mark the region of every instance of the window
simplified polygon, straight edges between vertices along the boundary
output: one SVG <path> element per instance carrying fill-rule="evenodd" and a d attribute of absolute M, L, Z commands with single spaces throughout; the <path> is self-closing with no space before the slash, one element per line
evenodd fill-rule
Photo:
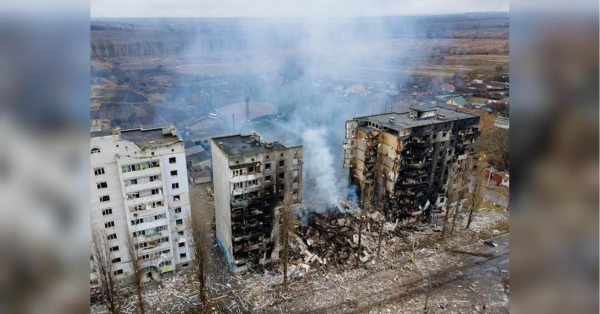
<path fill-rule="evenodd" d="M 177 176 L 178 175 L 177 170 L 173 170 L 170 172 L 171 176 Z"/>
<path fill-rule="evenodd" d="M 265 176 L 265 181 L 268 182 L 272 181 L 272 176 Z"/>
<path fill-rule="evenodd" d="M 100 175 L 104 175 L 105 173 L 105 171 L 103 167 L 99 168 L 95 168 L 94 171 L 94 172 L 96 176 Z"/>
<path fill-rule="evenodd" d="M 171 164 L 175 164 L 176 162 L 176 157 L 172 157 L 170 158 L 169 159 L 169 163 Z"/>
<path fill-rule="evenodd" d="M 99 202 L 105 202 L 110 201 L 110 199 L 109 195 L 103 195 L 105 196 L 100 196 L 99 200 L 101 201 Z"/>
<path fill-rule="evenodd" d="M 179 188 L 179 184 L 177 183 L 173 183 L 172 186 L 173 189 L 178 189 Z"/>
<path fill-rule="evenodd" d="M 105 223 L 105 228 L 115 227 L 113 226 L 115 226 L 114 221 L 110 221 Z"/>
<path fill-rule="evenodd" d="M 114 263 L 118 263 L 121 262 L 121 258 L 119 257 L 115 258 L 110 261 L 114 264 Z"/>
<path fill-rule="evenodd" d="M 176 219 L 176 225 L 180 226 L 184 224 L 183 223 L 182 219 L 178 219 L 177 221 Z"/>
<path fill-rule="evenodd" d="M 140 196 L 139 192 L 137 192 L 129 194 L 129 197 L 132 198 L 139 198 Z"/>
<path fill-rule="evenodd" d="M 292 173 L 292 177 L 294 178 L 298 177 L 299 173 L 299 172 L 298 170 L 294 170 Z"/>
<path fill-rule="evenodd" d="M 284 173 L 279 173 L 278 176 L 279 179 L 283 180 L 285 177 Z"/>
<path fill-rule="evenodd" d="M 298 187 L 298 182 L 293 182 L 292 184 L 292 188 L 295 189 L 299 188 Z"/>
<path fill-rule="evenodd" d="M 278 190 L 279 192 L 283 192 L 285 188 L 285 185 L 284 184 L 280 184 L 279 186 L 278 184 Z"/>
<path fill-rule="evenodd" d="M 166 214 L 158 214 L 160 215 L 155 215 L 154 218 L 156 220 L 162 219 L 166 218 Z"/>
<path fill-rule="evenodd" d="M 151 176 L 149 177 L 150 181 L 151 182 L 158 181 L 159 179 L 158 175 L 153 175 L 155 176 Z"/>
<path fill-rule="evenodd" d="M 299 163 L 299 159 L 297 158 L 295 158 L 292 160 L 293 164 L 294 165 L 298 165 Z"/>
<path fill-rule="evenodd" d="M 99 154 L 101 152 L 99 148 L 94 148 L 91 150 L 91 154 Z"/>
<path fill-rule="evenodd" d="M 180 242 L 178 245 L 178 247 L 185 247 L 185 242 Z"/>
<path fill-rule="evenodd" d="M 272 169 L 271 168 L 271 163 L 266 163 L 265 165 L 265 169 L 268 170 Z"/>
<path fill-rule="evenodd" d="M 173 200 L 176 201 L 180 201 L 180 195 L 176 195 L 178 196 L 173 196 Z"/>
<path fill-rule="evenodd" d="M 134 185 L 138 184 L 138 180 L 137 179 L 133 179 L 131 180 L 130 181 L 130 185 Z"/>
<path fill-rule="evenodd" d="M 101 182 L 97 183 L 97 188 L 100 189 L 107 188 L 107 182 Z"/>
<path fill-rule="evenodd" d="M 279 167 L 284 167 L 285 165 L 285 161 L 284 160 L 280 160 L 279 163 Z"/>
<path fill-rule="evenodd" d="M 254 173 L 256 170 L 257 169 L 253 166 L 248 168 L 248 173 Z"/>
<path fill-rule="evenodd" d="M 115 234 L 111 234 L 107 236 L 107 239 L 110 240 L 117 239 L 117 235 Z"/>
<path fill-rule="evenodd" d="M 282 152 L 280 156 L 283 157 L 284 155 Z"/>
<path fill-rule="evenodd" d="M 155 195 L 160 193 L 160 189 L 152 189 L 151 192 L 152 195 Z"/>
<path fill-rule="evenodd" d="M 119 246 L 114 246 L 109 249 L 111 251 L 109 252 L 119 251 Z"/>
<path fill-rule="evenodd" d="M 174 212 L 177 213 L 181 213 L 182 211 L 180 207 L 176 208 L 175 208 Z"/>
<path fill-rule="evenodd" d="M 182 267 L 187 267 L 190 265 L 188 263 L 184 263 L 183 265 L 182 263 Z"/>
<path fill-rule="evenodd" d="M 178 231 L 178 235 L 184 235 L 184 232 L 182 231 Z"/>
<path fill-rule="evenodd" d="M 104 216 L 112 214 L 112 209 L 110 208 L 106 208 L 108 209 L 103 209 L 102 211 L 102 215 Z"/>
<path fill-rule="evenodd" d="M 182 253 L 178 256 L 180 256 L 180 258 L 187 258 L 187 253 Z"/>
<path fill-rule="evenodd" d="M 123 274 L 123 270 L 121 269 L 117 269 L 119 270 L 114 271 L 114 275 L 118 275 Z"/>

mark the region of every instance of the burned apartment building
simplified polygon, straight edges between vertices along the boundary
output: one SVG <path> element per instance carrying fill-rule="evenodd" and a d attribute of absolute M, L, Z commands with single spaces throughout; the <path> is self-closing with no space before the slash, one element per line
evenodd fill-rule
<path fill-rule="evenodd" d="M 217 240 L 227 259 L 232 271 L 244 271 L 251 265 L 263 264 L 277 258 L 278 247 L 276 239 L 278 223 L 278 212 L 281 207 L 302 202 L 302 146 L 287 147 L 277 142 L 264 142 L 258 133 L 252 131 L 252 135 L 236 135 L 213 138 L 211 142 L 215 211 L 216 234 Z"/>
<path fill-rule="evenodd" d="M 105 235 L 110 249 L 112 268 L 119 282 L 125 282 L 133 275 L 127 247 L 128 234 L 133 237 L 137 254 L 143 268 L 145 280 L 159 279 L 161 274 L 183 269 L 189 266 L 193 258 L 192 252 L 189 248 L 188 233 L 184 221 L 190 213 L 190 202 L 183 140 L 172 125 L 163 127 L 151 126 L 141 126 L 134 128 L 114 128 L 110 130 L 91 132 L 90 165 L 91 227 Z M 91 269 L 90 279 L 92 286 L 98 285 L 96 271 Z"/>
<path fill-rule="evenodd" d="M 349 169 L 349 183 L 358 187 L 361 199 L 365 198 L 382 211 L 389 220 L 399 219 L 405 223 L 413 222 L 430 214 L 432 209 L 445 207 L 449 166 L 460 162 L 473 153 L 477 145 L 476 141 L 479 134 L 479 116 L 440 106 L 423 106 L 411 106 L 406 112 L 380 114 L 355 118 L 346 122 L 346 133 L 343 147 L 345 152 L 344 167 Z"/>

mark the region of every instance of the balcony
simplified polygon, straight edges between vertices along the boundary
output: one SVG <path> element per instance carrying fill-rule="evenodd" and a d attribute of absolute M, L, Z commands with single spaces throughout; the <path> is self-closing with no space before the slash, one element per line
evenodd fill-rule
<path fill-rule="evenodd" d="M 231 200 L 231 207 L 234 208 L 244 207 L 248 206 L 248 201 L 246 200 Z"/>
<path fill-rule="evenodd" d="M 155 175 L 161 175 L 161 167 L 152 167 L 154 168 L 149 168 L 141 170 L 133 171 L 122 173 L 123 179 L 123 180 L 127 180 L 135 178 L 152 176 Z"/>
<path fill-rule="evenodd" d="M 156 251 L 160 251 L 171 248 L 169 241 L 159 243 L 153 240 L 150 240 L 148 245 L 148 247 L 141 249 L 139 253 L 144 254 L 150 253 Z"/>
<path fill-rule="evenodd" d="M 160 193 L 157 193 L 159 194 L 150 195 L 138 198 L 131 198 L 127 199 L 127 202 L 128 206 L 133 206 L 143 204 L 160 201 L 164 201 L 164 194 Z"/>
<path fill-rule="evenodd" d="M 408 142 L 403 145 L 403 146 L 407 148 L 411 148 L 415 147 L 416 148 L 427 147 L 431 145 L 431 142 L 427 141 L 428 142 L 425 141 L 421 142 Z"/>
<path fill-rule="evenodd" d="M 429 160 L 428 162 L 414 163 L 408 163 L 404 164 L 404 167 L 412 169 L 420 169 L 428 167 L 432 164 L 431 163 Z"/>
<path fill-rule="evenodd" d="M 125 193 L 129 193 L 146 190 L 150 190 L 156 188 L 162 188 L 162 183 L 164 183 L 160 180 L 154 180 L 156 181 L 151 181 L 140 184 L 135 184 L 126 186 L 125 189 Z"/>

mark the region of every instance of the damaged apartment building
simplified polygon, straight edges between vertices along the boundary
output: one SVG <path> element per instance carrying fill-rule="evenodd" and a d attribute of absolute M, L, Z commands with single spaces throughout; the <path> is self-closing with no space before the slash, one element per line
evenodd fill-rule
<path fill-rule="evenodd" d="M 435 207 L 444 207 L 445 203 L 449 166 L 460 162 L 475 151 L 477 138 L 480 134 L 479 127 L 479 116 L 444 107 L 423 105 L 410 107 L 407 111 L 398 113 L 388 113 L 354 118 L 346 122 L 346 133 L 343 147 L 345 152 L 344 167 L 349 169 L 349 183 L 358 187 L 362 199 L 369 200 L 368 204 L 375 205 L 382 211 L 389 220 L 398 219 L 406 223 L 428 216 Z"/>
<path fill-rule="evenodd" d="M 276 259 L 278 250 L 276 238 L 278 223 L 278 212 L 281 207 L 302 202 L 302 146 L 287 147 L 277 142 L 264 142 L 258 133 L 252 131 L 252 135 L 236 135 L 213 138 L 211 142 L 215 211 L 216 234 L 217 240 L 227 259 L 232 271 L 244 271 L 251 265 L 263 264 Z"/>
<path fill-rule="evenodd" d="M 91 208 L 90 216 L 92 229 L 99 230 L 106 236 L 110 249 L 112 267 L 118 281 L 125 282 L 133 274 L 127 248 L 128 233 L 132 235 L 144 272 L 144 280 L 159 279 L 162 273 L 169 272 L 187 267 L 194 256 L 188 247 L 187 232 L 183 222 L 190 213 L 190 204 L 184 147 L 183 141 L 173 126 L 146 128 L 142 126 L 134 129 L 115 128 L 111 130 L 91 132 L 90 184 Z M 95 270 L 91 270 L 91 285 L 97 284 Z"/>

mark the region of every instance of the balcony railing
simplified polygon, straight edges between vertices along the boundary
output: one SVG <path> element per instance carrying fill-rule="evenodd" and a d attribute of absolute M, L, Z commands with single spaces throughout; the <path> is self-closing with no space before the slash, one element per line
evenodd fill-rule
<path fill-rule="evenodd" d="M 149 168 L 141 170 L 126 172 L 122 173 L 124 181 L 125 180 L 126 180 L 134 178 L 144 177 L 156 175 L 160 175 L 161 173 L 161 168 L 159 167 L 151 167 L 153 168 Z"/>

